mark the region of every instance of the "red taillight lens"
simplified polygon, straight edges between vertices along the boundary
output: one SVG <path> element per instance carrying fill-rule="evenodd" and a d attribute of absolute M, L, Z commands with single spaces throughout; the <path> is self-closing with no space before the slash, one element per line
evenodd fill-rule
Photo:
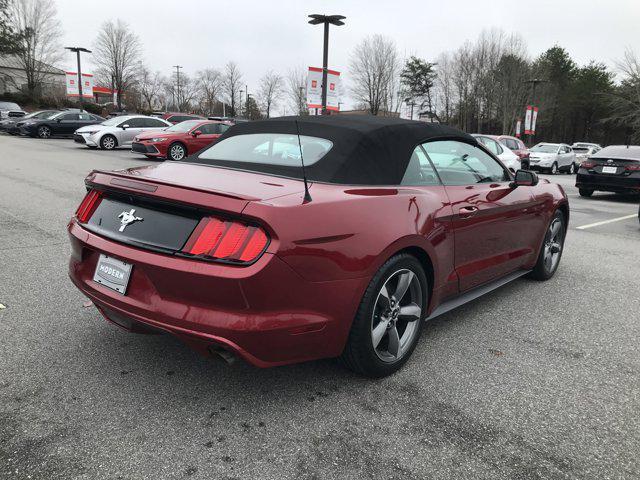
<path fill-rule="evenodd" d="M 581 168 L 588 168 L 586 169 L 593 168 L 596 164 L 596 162 L 585 160 L 580 165 Z"/>
<path fill-rule="evenodd" d="M 85 223 L 89 220 L 101 201 L 102 196 L 102 192 L 95 190 L 90 190 L 85 197 L 78 208 L 75 214 L 77 218 L 81 223 Z"/>
<path fill-rule="evenodd" d="M 629 164 L 625 166 L 625 170 L 630 171 L 640 171 L 640 163 L 636 164 Z"/>
<path fill-rule="evenodd" d="M 267 234 L 259 227 L 247 225 L 239 221 L 223 220 L 212 217 L 207 217 L 200 222 L 183 248 L 183 252 L 195 255 L 201 255 L 215 259 L 243 263 L 249 263 L 257 259 L 263 252 L 269 241 Z"/>

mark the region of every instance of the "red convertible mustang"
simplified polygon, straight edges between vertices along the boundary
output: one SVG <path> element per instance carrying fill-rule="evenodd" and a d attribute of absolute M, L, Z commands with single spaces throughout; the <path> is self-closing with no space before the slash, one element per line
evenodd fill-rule
<path fill-rule="evenodd" d="M 216 144 L 187 160 L 118 171 L 93 171 L 86 179 L 87 194 L 68 226 L 72 247 L 69 271 L 73 283 L 91 300 L 106 319 L 132 332 L 166 331 L 178 336 L 196 349 L 230 358 L 236 355 L 257 366 L 264 367 L 338 356 L 355 371 L 370 376 L 383 376 L 398 370 L 407 360 L 418 343 L 423 320 L 433 318 L 522 275 L 545 281 L 555 273 L 561 257 L 569 216 L 568 200 L 560 186 L 539 180 L 535 173 L 521 170 L 514 175 L 471 136 L 445 126 L 388 118 L 344 116 L 283 117 L 231 127 Z"/>

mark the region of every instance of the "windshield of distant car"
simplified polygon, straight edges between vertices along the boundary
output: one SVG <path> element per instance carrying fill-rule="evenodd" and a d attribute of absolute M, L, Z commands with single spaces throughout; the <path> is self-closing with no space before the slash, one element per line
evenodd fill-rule
<path fill-rule="evenodd" d="M 548 153 L 557 153 L 558 149 L 558 145 L 544 145 L 540 144 L 531 148 L 531 152 Z"/>
<path fill-rule="evenodd" d="M 579 146 L 577 147 L 573 147 L 574 152 L 579 153 L 587 153 L 590 151 L 590 147 L 583 147 Z"/>
<path fill-rule="evenodd" d="M 21 109 L 16 103 L 10 102 L 0 102 L 0 109 L 5 110 L 21 110 Z"/>
<path fill-rule="evenodd" d="M 220 165 L 225 166 L 251 170 L 251 164 L 256 164 L 293 167 L 301 166 L 300 149 L 301 144 L 305 165 L 313 165 L 323 157 L 334 145 L 331 141 L 315 137 L 300 135 L 299 140 L 297 135 L 273 133 L 258 133 L 232 136 L 222 140 L 200 154 L 197 158 L 206 160 L 221 161 Z"/>
<path fill-rule="evenodd" d="M 200 124 L 202 120 L 187 120 L 174 125 L 170 127 L 165 130 L 166 132 L 183 133 L 189 132 L 193 128 Z"/>
<path fill-rule="evenodd" d="M 108 119 L 102 122 L 101 125 L 108 126 L 116 126 L 123 122 L 126 119 L 121 116 L 116 116 Z"/>

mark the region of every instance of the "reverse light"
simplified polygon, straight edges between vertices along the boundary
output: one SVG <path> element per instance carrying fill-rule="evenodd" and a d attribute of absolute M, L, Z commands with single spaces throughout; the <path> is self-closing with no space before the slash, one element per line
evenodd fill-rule
<path fill-rule="evenodd" d="M 91 217 L 95 211 L 99 204 L 102 198 L 102 192 L 95 190 L 90 190 L 85 197 L 79 206 L 75 214 L 79 222 L 86 223 Z"/>
<path fill-rule="evenodd" d="M 185 245 L 182 251 L 189 254 L 217 260 L 238 263 L 251 263 L 260 257 L 269 243 L 269 236 L 259 227 L 250 225 L 234 220 L 224 220 L 213 217 L 207 217 L 201 220 Z"/>

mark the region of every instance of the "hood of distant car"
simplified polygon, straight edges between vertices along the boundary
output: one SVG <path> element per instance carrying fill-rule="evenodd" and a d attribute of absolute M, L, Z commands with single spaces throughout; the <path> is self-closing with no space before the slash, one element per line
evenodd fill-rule
<path fill-rule="evenodd" d="M 144 132 L 136 136 L 134 140 L 137 141 L 142 141 L 149 140 L 153 138 L 163 138 L 172 139 L 182 137 L 189 134 L 186 132 L 168 132 L 165 130 L 152 130 L 154 131 Z"/>
<path fill-rule="evenodd" d="M 84 133 L 100 131 L 107 129 L 112 127 L 99 124 L 95 124 L 93 125 L 89 125 L 81 127 L 75 132 L 79 133 Z"/>

